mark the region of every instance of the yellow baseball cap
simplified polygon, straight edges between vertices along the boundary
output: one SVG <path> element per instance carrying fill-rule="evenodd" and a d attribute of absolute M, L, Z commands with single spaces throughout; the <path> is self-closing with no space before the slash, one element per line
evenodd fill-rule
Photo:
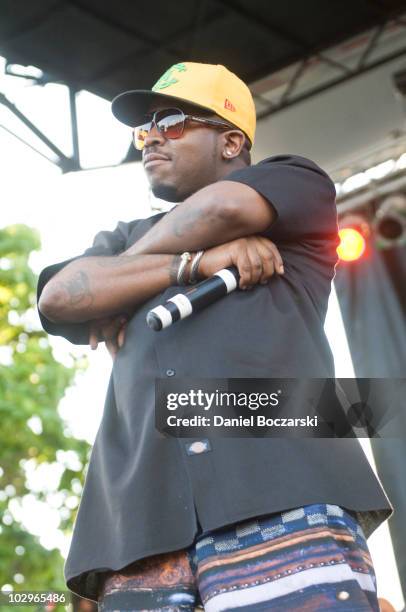
<path fill-rule="evenodd" d="M 189 62 L 182 62 L 173 65 L 165 72 L 150 90 L 131 90 L 120 94 L 112 100 L 112 111 L 115 117 L 125 124 L 134 127 L 142 123 L 151 103 L 165 98 L 180 102 L 185 101 L 194 105 L 198 108 L 212 111 L 242 130 L 253 145 L 255 135 L 256 121 L 256 114 L 254 102 L 250 91 L 246 84 L 232 72 L 222 65 L 218 65 Z"/>

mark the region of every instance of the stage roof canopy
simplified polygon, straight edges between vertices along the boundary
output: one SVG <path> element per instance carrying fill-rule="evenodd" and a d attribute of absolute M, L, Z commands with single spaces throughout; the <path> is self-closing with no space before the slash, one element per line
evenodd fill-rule
<path fill-rule="evenodd" d="M 404 0 L 353 0 L 347 3 L 340 0 L 285 0 L 279 3 L 263 0 L 178 0 L 171 2 L 156 0 L 152 2 L 137 0 L 36 0 L 30 3 L 23 0 L 3 0 L 0 10 L 0 53 L 11 63 L 36 66 L 44 72 L 46 80 L 64 82 L 78 90 L 85 89 L 110 100 L 123 90 L 134 88 L 150 88 L 160 75 L 172 64 L 181 61 L 196 61 L 225 64 L 249 84 L 305 57 L 309 57 L 398 15 L 404 10 Z"/>

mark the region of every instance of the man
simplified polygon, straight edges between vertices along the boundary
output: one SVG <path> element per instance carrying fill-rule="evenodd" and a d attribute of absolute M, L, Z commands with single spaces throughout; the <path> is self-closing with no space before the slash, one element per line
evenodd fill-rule
<path fill-rule="evenodd" d="M 207 610 L 378 610 L 374 572 L 365 538 L 393 512 L 356 439 L 228 438 L 184 439 L 164 436 L 155 429 L 154 384 L 156 378 L 321 378 L 334 376 L 333 360 L 323 327 L 336 260 L 337 226 L 334 185 L 326 173 L 309 159 L 291 155 L 273 155 L 252 167 L 249 154 L 255 135 L 255 107 L 247 86 L 224 66 L 184 62 L 172 66 L 150 91 L 127 91 L 113 100 L 113 114 L 134 129 L 134 143 L 143 153 L 143 164 L 154 194 L 176 204 L 172 211 L 118 225 L 114 231 L 101 231 L 85 253 L 43 269 L 38 282 L 39 310 L 44 329 L 79 344 L 106 340 L 115 358 L 101 424 L 95 441 L 65 571 L 68 589 L 99 602 L 100 610 L 192 610 L 199 602 Z M 183 284 L 203 279 L 232 264 L 241 273 L 238 289 L 199 313 L 157 333 L 146 327 L 146 312 L 182 291 Z"/>

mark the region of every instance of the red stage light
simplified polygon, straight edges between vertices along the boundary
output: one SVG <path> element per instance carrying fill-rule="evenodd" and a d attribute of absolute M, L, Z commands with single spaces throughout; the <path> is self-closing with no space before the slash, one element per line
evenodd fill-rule
<path fill-rule="evenodd" d="M 365 239 L 361 232 L 352 227 L 346 227 L 339 230 L 339 236 L 341 241 L 336 250 L 341 261 L 354 261 L 360 258 L 365 251 L 366 243 Z"/>

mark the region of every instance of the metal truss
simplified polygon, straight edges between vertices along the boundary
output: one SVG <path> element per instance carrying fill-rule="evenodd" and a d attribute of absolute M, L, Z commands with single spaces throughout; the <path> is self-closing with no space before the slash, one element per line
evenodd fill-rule
<path fill-rule="evenodd" d="M 64 173 L 72 171 L 82 170 L 80 165 L 79 152 L 76 101 L 76 93 L 72 87 L 67 86 L 69 90 L 70 114 L 70 120 L 73 150 L 73 154 L 70 158 L 64 154 L 47 136 L 32 123 L 29 118 L 20 111 L 4 94 L 0 92 L 0 103 L 11 111 L 16 118 L 22 123 L 54 153 L 54 158 L 49 157 L 40 151 L 9 129 L 2 125 L 0 127 L 37 153 L 52 163 L 58 166 Z M 13 73 L 9 65 L 6 65 L 6 74 L 17 77 L 26 78 L 32 81 L 36 84 L 41 85 L 53 81 L 42 78 L 28 77 L 21 77 L 21 75 Z"/>
<path fill-rule="evenodd" d="M 378 201 L 384 197 L 393 193 L 404 192 L 406 189 L 406 173 L 403 169 L 394 174 L 383 179 L 375 181 L 371 184 L 362 189 L 358 190 L 356 194 L 350 194 L 346 196 L 337 198 L 337 211 L 339 217 L 350 212 L 361 210 L 372 203 Z"/>
<path fill-rule="evenodd" d="M 254 99 L 268 107 L 257 113 L 257 119 L 262 120 L 280 111 L 306 100 L 335 86 L 355 78 L 373 69 L 383 65 L 406 54 L 406 45 L 373 61 L 369 61 L 371 54 L 378 48 L 383 34 L 394 24 L 406 31 L 406 18 L 400 18 L 385 21 L 374 29 L 365 44 L 355 68 L 350 68 L 344 64 L 328 57 L 323 52 L 313 53 L 303 57 L 292 76 L 287 83 L 284 91 L 276 102 L 271 102 L 263 96 L 253 94 Z M 312 87 L 304 92 L 295 94 L 298 84 L 305 74 L 311 67 L 314 59 L 341 71 L 341 75 L 333 78 L 322 84 Z"/>
<path fill-rule="evenodd" d="M 236 4 L 231 0 L 216 0 L 214 5 L 215 9 L 210 15 L 206 14 L 207 0 L 200 0 L 199 9 L 195 15 L 195 29 L 189 27 L 173 33 L 164 40 L 159 41 L 160 52 L 172 61 L 179 56 L 178 41 L 187 34 L 192 34 L 191 55 L 195 53 L 200 29 L 217 20 L 230 11 L 281 40 L 290 43 L 295 49 L 295 56 L 291 57 L 291 67 L 301 58 L 294 73 L 276 102 L 272 102 L 263 95 L 253 94 L 255 100 L 266 108 L 257 112 L 257 119 L 262 120 L 276 113 L 347 81 L 406 54 L 405 46 L 371 62 L 370 57 L 380 44 L 382 36 L 393 23 L 406 30 L 406 16 L 392 15 L 382 12 L 382 22 L 375 27 L 365 44 L 355 68 L 349 68 L 343 63 L 327 56 L 324 48 L 307 45 L 296 36 L 283 30 L 271 22 L 268 17 L 259 16 L 252 11 L 248 5 Z M 38 78 L 32 77 L 24 77 L 39 85 L 51 82 L 57 82 L 66 85 L 69 89 L 71 134 L 73 147 L 73 156 L 67 156 L 16 107 L 4 94 L 0 93 L 0 103 L 5 106 L 48 147 L 55 157 L 49 157 L 28 143 L 4 126 L 0 127 L 8 132 L 54 164 L 61 168 L 62 173 L 81 170 L 79 153 L 76 102 L 76 92 L 101 78 L 105 78 L 124 62 L 149 56 L 152 48 L 156 48 L 158 41 L 132 25 L 125 28 L 122 24 L 108 19 L 95 7 L 90 9 L 83 0 L 66 0 L 72 5 L 90 16 L 130 35 L 144 44 L 144 49 L 131 54 L 104 68 L 85 82 L 70 83 L 58 81 L 47 76 Z M 298 85 L 316 60 L 337 70 L 342 73 L 328 81 L 297 93 Z M 140 156 L 131 145 L 122 163 L 139 160 Z M 252 83 L 265 76 L 263 68 L 261 74 L 248 74 L 245 81 Z M 16 77 L 21 76 L 12 72 L 10 66 L 6 66 L 6 73 Z M 276 72 L 276 66 L 269 65 L 268 75 Z M 61 4 L 57 1 L 52 9 L 59 10 Z M 24 28 L 29 29 L 34 24 L 29 21 Z M 13 32 L 11 37 L 19 33 Z"/>

